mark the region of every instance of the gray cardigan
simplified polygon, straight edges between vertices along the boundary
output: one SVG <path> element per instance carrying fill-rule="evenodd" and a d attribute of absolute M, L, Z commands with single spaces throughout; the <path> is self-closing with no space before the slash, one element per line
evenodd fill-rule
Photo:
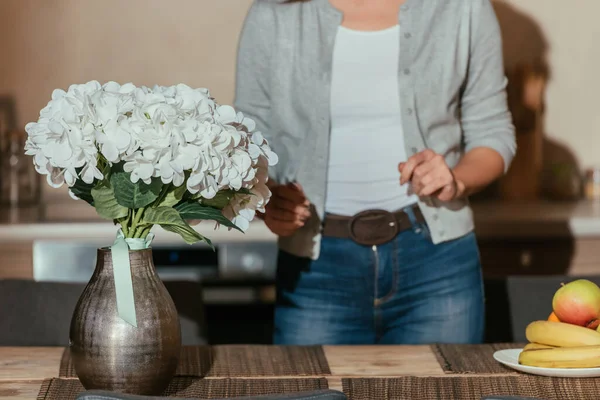
<path fill-rule="evenodd" d="M 343 15 L 326 0 L 314 0 L 286 4 L 281 0 L 255 0 L 246 18 L 239 41 L 236 82 L 235 107 L 254 120 L 281 159 L 270 175 L 279 183 L 294 181 L 302 185 L 313 206 L 313 218 L 292 236 L 278 239 L 280 248 L 295 255 L 317 258 L 319 254 L 326 188 L 329 134 L 329 104 L 332 52 L 337 30 Z M 399 86 L 406 149 L 409 155 L 429 148 L 444 156 L 449 166 L 455 166 L 464 152 L 482 146 L 494 149 L 503 157 L 506 172 L 516 151 L 515 133 L 506 99 L 506 78 L 504 72 L 501 36 L 498 21 L 489 0 L 406 0 L 399 14 L 400 35 Z M 444 203 L 432 198 L 421 198 L 418 204 L 428 223 L 434 243 L 455 239 L 472 231 L 474 227 L 471 208 L 465 199 Z M 364 132 L 374 138 L 377 132 Z"/>

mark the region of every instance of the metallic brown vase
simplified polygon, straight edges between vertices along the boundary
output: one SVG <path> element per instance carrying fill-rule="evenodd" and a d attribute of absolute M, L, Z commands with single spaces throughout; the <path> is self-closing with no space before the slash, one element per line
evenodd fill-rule
<path fill-rule="evenodd" d="M 124 393 L 144 395 L 157 395 L 162 393 L 174 375 L 180 355 L 181 343 L 181 333 L 178 314 L 173 301 L 156 272 L 153 261 L 151 249 L 129 251 L 137 320 L 137 329 L 123 320 L 118 316 L 111 253 L 111 249 L 99 249 L 95 271 L 90 281 L 82 294 L 74 311 L 70 329 L 70 350 L 75 371 L 84 388 L 106 390 Z"/>

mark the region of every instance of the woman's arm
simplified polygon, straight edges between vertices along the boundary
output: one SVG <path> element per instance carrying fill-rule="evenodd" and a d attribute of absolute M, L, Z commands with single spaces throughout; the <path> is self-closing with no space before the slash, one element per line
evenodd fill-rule
<path fill-rule="evenodd" d="M 268 141 L 272 138 L 269 123 L 271 115 L 269 80 L 272 75 L 271 62 L 271 51 L 276 33 L 275 26 L 274 9 L 277 5 L 264 0 L 254 0 L 247 15 L 241 34 L 238 49 L 236 79 L 236 89 L 234 107 L 256 122 L 257 128 Z M 305 196 L 301 187 L 297 184 L 279 185 L 277 181 L 278 174 L 276 168 L 269 168 L 270 178 L 267 185 L 271 191 L 272 195 L 267 205 L 265 214 L 257 213 L 258 218 L 263 219 L 268 228 L 278 236 L 289 236 L 305 224 L 306 219 L 310 216 L 309 203 Z M 273 151 L 278 152 L 273 145 Z"/>
<path fill-rule="evenodd" d="M 471 39 L 472 43 L 468 74 L 461 100 L 461 120 L 464 136 L 465 154 L 453 170 L 458 186 L 464 186 L 461 195 L 467 196 L 482 189 L 504 174 L 508 170 L 516 151 L 515 131 L 508 106 L 506 90 L 507 82 L 504 67 L 501 31 L 498 21 L 490 0 L 473 0 L 471 16 L 473 29 Z"/>
<path fill-rule="evenodd" d="M 504 174 L 504 160 L 500 154 L 495 150 L 485 147 L 479 147 L 468 151 L 453 170 L 453 174 L 456 181 L 457 191 L 455 198 L 467 197 L 482 190 L 498 178 Z"/>
<path fill-rule="evenodd" d="M 234 108 L 256 122 L 256 130 L 261 132 L 267 140 L 271 140 L 269 122 L 271 110 L 270 101 L 269 78 L 271 74 L 270 66 L 272 42 L 275 35 L 275 26 L 273 5 L 264 0 L 254 0 L 246 16 L 240 35 L 237 52 L 236 77 Z M 275 169 L 270 167 L 270 174 L 275 174 Z"/>
<path fill-rule="evenodd" d="M 497 18 L 489 0 L 471 0 L 471 37 L 470 56 L 467 77 L 461 95 L 461 120 L 465 153 L 457 165 L 452 169 L 447 166 L 443 157 L 428 149 L 409 158 L 406 163 L 400 163 L 401 184 L 411 181 L 415 193 L 421 196 L 434 196 L 443 201 L 447 201 L 468 196 L 481 190 L 506 173 L 516 152 L 516 144 L 515 131 L 508 106 L 506 90 L 507 82 L 504 69 L 501 33 Z"/>

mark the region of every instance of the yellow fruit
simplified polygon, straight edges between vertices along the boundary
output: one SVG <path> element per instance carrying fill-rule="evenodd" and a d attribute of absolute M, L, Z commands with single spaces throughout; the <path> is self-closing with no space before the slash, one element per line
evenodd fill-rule
<path fill-rule="evenodd" d="M 580 346 L 578 347 L 565 347 L 559 348 L 541 349 L 533 351 L 524 351 L 519 354 L 519 363 L 522 365 L 547 368 L 591 368 L 600 367 L 600 346 Z"/>
<path fill-rule="evenodd" d="M 551 346 L 538 343 L 529 343 L 524 346 L 523 351 L 537 350 L 542 349 L 546 349 L 555 348 L 555 346 Z"/>
<path fill-rule="evenodd" d="M 526 329 L 526 337 L 529 342 L 559 347 L 572 347 L 600 345 L 600 332 L 585 327 L 561 322 L 541 321 L 531 322 Z"/>

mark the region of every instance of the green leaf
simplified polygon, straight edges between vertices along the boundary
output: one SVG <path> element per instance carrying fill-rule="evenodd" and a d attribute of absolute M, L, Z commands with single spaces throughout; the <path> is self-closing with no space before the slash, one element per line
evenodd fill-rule
<path fill-rule="evenodd" d="M 182 201 L 185 193 L 186 193 L 186 185 L 181 186 L 176 188 L 171 189 L 166 195 L 162 201 L 157 205 L 160 207 L 172 207 L 176 205 Z"/>
<path fill-rule="evenodd" d="M 201 204 L 206 206 L 215 208 L 222 209 L 229 204 L 235 195 L 235 192 L 231 190 L 223 190 L 218 192 L 212 199 L 207 199 L 201 198 Z"/>
<path fill-rule="evenodd" d="M 158 207 L 156 208 L 150 208 L 145 211 L 142 220 L 143 223 L 148 224 L 160 225 L 165 230 L 179 234 L 188 244 L 193 244 L 199 241 L 206 241 L 212 248 L 212 243 L 206 238 L 201 235 L 197 232 L 183 220 L 178 211 L 171 207 Z"/>
<path fill-rule="evenodd" d="M 78 179 L 75 183 L 70 189 L 74 195 L 90 204 L 90 205 L 94 206 L 94 199 L 92 195 L 92 189 L 94 188 L 94 184 L 88 184 Z"/>
<path fill-rule="evenodd" d="M 114 220 L 127 217 L 129 211 L 128 208 L 118 204 L 114 194 L 112 188 L 105 186 L 100 186 L 91 190 L 91 195 L 93 198 L 97 213 L 104 219 Z"/>
<path fill-rule="evenodd" d="M 221 210 L 211 207 L 203 205 L 196 201 L 190 201 L 188 202 L 182 203 L 176 206 L 175 209 L 184 220 L 213 220 L 221 224 L 238 230 L 244 232 L 222 214 Z"/>
<path fill-rule="evenodd" d="M 108 164 L 107 163 L 101 171 L 104 177 L 103 181 L 105 182 L 109 182 L 110 181 L 111 171 L 111 166 Z"/>
<path fill-rule="evenodd" d="M 232 198 L 237 194 L 247 195 L 248 194 L 253 194 L 247 189 L 243 188 L 237 191 L 228 189 L 219 191 L 212 199 L 208 199 L 202 198 L 199 193 L 192 197 L 193 199 L 197 200 L 201 200 L 201 204 L 212 207 L 216 208 L 221 209 L 228 205 Z"/>
<path fill-rule="evenodd" d="M 207 244 L 214 250 L 214 246 L 210 240 L 197 232 L 184 221 L 182 222 L 186 226 L 180 225 L 166 225 L 164 224 L 160 225 L 164 230 L 172 232 L 180 235 L 184 240 L 188 244 L 194 244 L 200 241 L 203 241 Z"/>
<path fill-rule="evenodd" d="M 185 183 L 180 186 L 176 188 L 175 187 L 176 196 L 179 198 L 183 198 L 187 192 L 187 188 Z"/>
<path fill-rule="evenodd" d="M 114 189 L 116 199 L 119 204 L 130 209 L 137 209 L 145 207 L 158 198 L 163 184 L 158 178 L 152 180 L 151 184 L 148 185 L 141 181 L 134 183 L 131 182 L 129 173 L 122 172 L 112 173 L 110 180 L 111 185 Z"/>

